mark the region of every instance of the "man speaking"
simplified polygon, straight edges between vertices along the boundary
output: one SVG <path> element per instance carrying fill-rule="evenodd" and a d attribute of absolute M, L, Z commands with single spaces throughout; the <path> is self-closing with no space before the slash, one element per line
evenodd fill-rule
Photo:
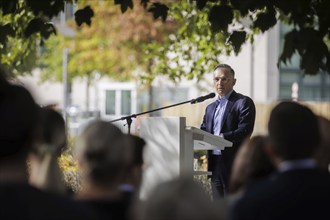
<path fill-rule="evenodd" d="M 218 135 L 229 141 L 233 142 L 233 146 L 221 151 L 219 150 L 212 150 L 208 151 L 208 171 L 212 171 L 211 181 L 213 196 L 215 198 L 224 197 L 226 194 L 233 160 L 240 145 L 246 138 L 250 137 L 253 131 L 255 120 L 255 116 L 256 112 L 254 103 L 251 98 L 235 92 L 233 88 L 236 82 L 234 70 L 227 64 L 220 64 L 214 68 L 213 79 L 215 89 L 218 95 L 218 99 L 207 106 L 205 112 L 201 126 L 201 129 L 215 135 Z"/>

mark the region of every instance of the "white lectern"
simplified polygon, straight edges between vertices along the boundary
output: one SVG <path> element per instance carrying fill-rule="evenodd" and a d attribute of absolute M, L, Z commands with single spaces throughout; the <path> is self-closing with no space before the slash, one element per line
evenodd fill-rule
<path fill-rule="evenodd" d="M 186 118 L 182 117 L 149 117 L 147 118 L 141 118 L 140 132 L 140 136 L 146 140 L 147 145 L 144 153 L 145 167 L 141 191 L 141 197 L 142 199 L 146 198 L 151 190 L 158 184 L 176 177 L 180 175 L 194 175 L 193 162 L 194 150 L 201 150 L 220 149 L 222 150 L 226 147 L 231 147 L 232 143 L 220 137 L 211 134 L 194 127 L 186 127 Z"/>

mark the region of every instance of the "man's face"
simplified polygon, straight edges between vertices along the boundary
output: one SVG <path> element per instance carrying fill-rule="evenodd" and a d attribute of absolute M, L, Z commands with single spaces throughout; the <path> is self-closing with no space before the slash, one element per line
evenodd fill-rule
<path fill-rule="evenodd" d="M 223 68 L 219 68 L 214 71 L 213 78 L 215 89 L 216 91 L 221 97 L 226 95 L 227 94 L 232 90 L 233 90 L 233 86 L 235 85 L 236 81 L 233 76 L 228 69 Z"/>

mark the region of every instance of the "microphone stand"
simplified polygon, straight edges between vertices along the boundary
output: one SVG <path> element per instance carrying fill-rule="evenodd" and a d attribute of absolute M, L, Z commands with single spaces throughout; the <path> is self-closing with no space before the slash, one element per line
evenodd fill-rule
<path fill-rule="evenodd" d="M 130 134 L 132 119 L 132 118 L 136 118 L 138 116 L 149 113 L 157 111 L 168 108 L 184 104 L 188 103 L 195 104 L 196 99 L 192 99 L 192 100 L 182 102 L 159 108 L 143 112 L 137 114 L 133 114 L 128 116 L 122 117 L 108 122 L 114 122 L 122 120 L 126 120 L 128 127 L 128 134 Z"/>

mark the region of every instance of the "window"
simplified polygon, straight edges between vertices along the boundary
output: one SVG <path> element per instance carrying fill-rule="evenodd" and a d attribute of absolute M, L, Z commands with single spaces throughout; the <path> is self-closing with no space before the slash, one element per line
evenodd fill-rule
<path fill-rule="evenodd" d="M 280 63 L 280 72 L 279 99 L 291 99 L 291 87 L 294 82 L 298 83 L 299 87 L 298 94 L 298 99 L 308 101 L 330 101 L 330 74 L 326 72 L 321 72 L 316 75 L 305 75 L 301 69 L 299 68 L 300 64 L 300 57 L 298 54 L 294 54 L 294 55 L 291 59 L 291 61 L 286 64 Z M 281 24 L 280 28 L 281 46 L 283 48 L 285 34 L 293 28 L 287 25 Z"/>
<path fill-rule="evenodd" d="M 108 115 L 115 115 L 116 111 L 115 112 L 116 108 L 116 100 L 115 91 L 113 90 L 107 90 L 106 93 L 106 98 L 105 113 Z"/>
<path fill-rule="evenodd" d="M 105 114 L 108 115 L 130 115 L 132 111 L 131 107 L 132 105 L 132 90 L 125 90 L 118 89 L 114 90 L 105 90 Z"/>
<path fill-rule="evenodd" d="M 121 114 L 126 115 L 130 115 L 131 113 L 131 91 L 129 90 L 125 90 L 121 91 Z"/>

